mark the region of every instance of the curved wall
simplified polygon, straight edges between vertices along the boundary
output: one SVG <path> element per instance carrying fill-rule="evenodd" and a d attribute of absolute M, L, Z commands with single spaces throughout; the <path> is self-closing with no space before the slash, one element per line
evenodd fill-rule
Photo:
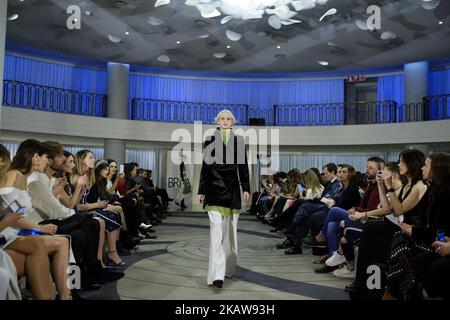
<path fill-rule="evenodd" d="M 80 116 L 7 107 L 3 109 L 0 129 L 4 130 L 24 132 L 29 134 L 38 133 L 53 135 L 58 135 L 100 139 L 104 138 L 128 140 L 142 142 L 151 142 L 163 144 L 174 143 L 171 138 L 172 133 L 177 129 L 184 129 L 194 135 L 194 126 L 190 124 L 180 124 L 112 119 Z M 385 145 L 427 143 L 450 143 L 450 120 L 440 120 L 438 121 L 416 122 L 391 124 L 333 126 L 293 127 L 241 127 L 245 130 L 254 128 L 278 130 L 280 145 L 288 147 L 313 146 L 380 146 Z M 205 125 L 203 131 L 214 126 Z"/>

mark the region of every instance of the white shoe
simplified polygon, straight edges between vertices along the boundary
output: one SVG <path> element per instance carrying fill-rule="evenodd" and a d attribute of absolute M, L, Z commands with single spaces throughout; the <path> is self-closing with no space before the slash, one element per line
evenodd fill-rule
<path fill-rule="evenodd" d="M 339 254 L 338 251 L 335 251 L 332 256 L 325 261 L 325 263 L 327 266 L 334 267 L 346 262 L 346 260 L 343 254 Z"/>
<path fill-rule="evenodd" d="M 334 276 L 340 278 L 346 278 L 355 279 L 355 270 L 349 271 L 346 265 L 342 267 L 342 268 L 334 270 L 333 273 Z"/>
<path fill-rule="evenodd" d="M 148 225 L 144 223 L 141 223 L 139 227 L 146 230 L 146 229 L 150 229 L 152 226 L 153 225 L 149 224 Z"/>

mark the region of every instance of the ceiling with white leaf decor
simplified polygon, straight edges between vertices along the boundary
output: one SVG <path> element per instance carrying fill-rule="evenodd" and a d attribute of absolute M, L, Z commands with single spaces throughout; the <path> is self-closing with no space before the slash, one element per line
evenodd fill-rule
<path fill-rule="evenodd" d="M 109 0 L 85 1 L 65 0 L 8 0 L 7 43 L 25 47 L 100 61 L 113 61 L 148 67 L 217 72 L 244 73 L 281 73 L 335 70 L 347 70 L 400 65 L 409 62 L 450 58 L 450 0 L 444 0 L 273 0 Z M 67 29 L 67 21 L 74 23 L 66 8 L 75 4 L 80 10 L 79 23 L 81 29 Z M 376 13 L 370 5 L 379 6 L 380 20 L 376 19 Z"/>

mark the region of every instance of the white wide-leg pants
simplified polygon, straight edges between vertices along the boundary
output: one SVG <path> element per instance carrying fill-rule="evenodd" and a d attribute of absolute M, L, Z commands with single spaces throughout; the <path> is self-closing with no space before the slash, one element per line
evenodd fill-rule
<path fill-rule="evenodd" d="M 216 211 L 208 211 L 210 222 L 210 241 L 209 262 L 207 278 L 207 284 L 210 285 L 216 280 L 224 280 L 225 276 L 230 277 L 234 274 L 237 258 L 237 226 L 239 214 L 235 214 L 225 217 Z"/>

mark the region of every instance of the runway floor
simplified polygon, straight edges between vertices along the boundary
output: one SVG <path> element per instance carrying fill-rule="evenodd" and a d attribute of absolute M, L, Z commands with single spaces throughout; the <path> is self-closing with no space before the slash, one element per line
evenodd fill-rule
<path fill-rule="evenodd" d="M 343 289 L 352 280 L 335 278 L 332 274 L 315 274 L 314 270 L 322 265 L 311 263 L 314 259 L 310 249 L 304 249 L 302 255 L 286 256 L 283 251 L 275 249 L 275 244 L 284 240 L 280 236 L 269 232 L 270 227 L 263 224 L 252 215 L 242 214 L 238 226 L 238 258 L 236 274 L 230 279 L 225 279 L 224 287 L 220 289 L 206 285 L 206 276 L 208 264 L 209 238 L 209 220 L 205 213 L 182 212 L 174 213 L 155 228 L 158 239 L 142 241 L 136 253 L 123 257 L 128 265 L 124 268 L 125 276 L 116 283 L 104 285 L 100 290 L 83 293 L 83 297 L 90 299 L 105 299 L 198 300 L 311 300 L 317 299 L 342 300 L 349 298 Z"/>

